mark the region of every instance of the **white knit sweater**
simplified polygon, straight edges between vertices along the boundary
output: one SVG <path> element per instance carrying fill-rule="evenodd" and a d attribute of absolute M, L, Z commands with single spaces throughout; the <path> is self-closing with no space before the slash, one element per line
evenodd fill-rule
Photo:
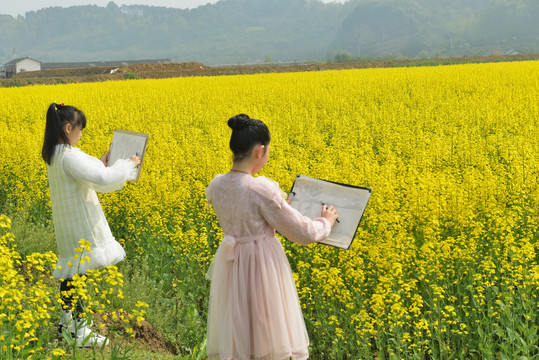
<path fill-rule="evenodd" d="M 110 167 L 105 167 L 101 161 L 84 153 L 79 149 L 60 144 L 56 146 L 52 162 L 48 167 L 49 185 L 55 233 L 59 255 L 57 265 L 53 275 L 56 279 L 65 279 L 77 273 L 81 274 L 90 269 L 94 269 L 115 264 L 125 258 L 125 252 L 121 245 L 116 241 L 111 232 L 95 191 L 104 192 L 111 192 L 121 189 L 128 178 L 133 176 L 134 168 L 133 162 L 129 160 L 120 160 Z M 80 264 L 80 258 L 74 259 L 81 239 L 87 240 L 91 245 L 91 252 L 84 252 L 83 257 L 89 256 L 90 262 Z"/>

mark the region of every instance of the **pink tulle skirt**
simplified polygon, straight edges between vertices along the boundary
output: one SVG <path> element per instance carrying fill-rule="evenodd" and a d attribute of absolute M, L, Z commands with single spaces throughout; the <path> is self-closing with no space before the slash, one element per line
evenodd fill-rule
<path fill-rule="evenodd" d="M 215 256 L 213 265 L 208 274 L 211 281 L 211 287 L 208 320 L 207 351 L 209 359 L 265 360 L 282 359 L 307 359 L 309 341 L 295 285 L 289 264 L 281 244 L 272 231 L 268 231 L 262 235 L 238 238 L 229 235 L 225 236 Z"/>

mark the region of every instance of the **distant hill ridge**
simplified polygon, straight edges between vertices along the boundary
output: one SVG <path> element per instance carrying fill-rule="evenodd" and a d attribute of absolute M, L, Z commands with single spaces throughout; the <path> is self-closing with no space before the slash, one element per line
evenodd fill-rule
<path fill-rule="evenodd" d="M 325 4 L 318 0 L 223 0 L 194 9 L 175 9 L 147 6 L 118 6 L 112 1 L 105 8 L 93 5 L 64 8 L 53 7 L 26 13 L 24 17 L 14 18 L 8 15 L 0 15 L 0 64 L 12 60 L 14 48 L 18 56 L 29 56 L 44 62 L 71 62 L 137 59 L 171 58 L 176 62 L 195 61 L 210 65 L 304 60 L 331 59 L 340 54 L 356 57 L 415 57 L 483 55 L 515 49 L 522 53 L 539 53 L 539 27 L 535 26 L 539 15 L 539 0 L 351 0 L 343 4 L 331 3 Z"/>

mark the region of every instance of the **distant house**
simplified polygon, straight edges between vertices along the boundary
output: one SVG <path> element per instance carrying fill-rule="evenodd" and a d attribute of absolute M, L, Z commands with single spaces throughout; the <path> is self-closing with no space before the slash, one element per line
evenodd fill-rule
<path fill-rule="evenodd" d="M 15 59 L 4 65 L 5 71 L 5 76 L 8 78 L 12 77 L 22 71 L 37 71 L 41 70 L 41 62 L 36 60 L 29 57 L 24 57 L 26 58 L 21 58 Z"/>

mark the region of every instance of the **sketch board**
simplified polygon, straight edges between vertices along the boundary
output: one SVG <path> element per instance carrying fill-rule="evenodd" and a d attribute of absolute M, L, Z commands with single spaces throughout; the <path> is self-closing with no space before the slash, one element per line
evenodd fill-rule
<path fill-rule="evenodd" d="M 112 141 L 110 146 L 109 165 L 110 167 L 119 159 L 129 159 L 133 155 L 138 155 L 141 160 L 141 164 L 137 167 L 136 177 L 132 179 L 127 179 L 130 181 L 137 182 L 139 178 L 142 165 L 147 145 L 149 138 L 149 134 L 135 132 L 126 130 L 116 129 L 114 132 Z"/>
<path fill-rule="evenodd" d="M 372 192 L 372 189 L 337 183 L 309 177 L 304 175 L 297 175 L 291 191 L 289 195 L 290 200 L 290 205 L 306 216 L 312 219 L 320 217 L 322 204 L 333 205 L 339 215 L 338 223 L 335 224 L 328 238 L 320 243 L 333 246 L 344 249 L 349 249 L 357 231 L 360 222 Z"/>

